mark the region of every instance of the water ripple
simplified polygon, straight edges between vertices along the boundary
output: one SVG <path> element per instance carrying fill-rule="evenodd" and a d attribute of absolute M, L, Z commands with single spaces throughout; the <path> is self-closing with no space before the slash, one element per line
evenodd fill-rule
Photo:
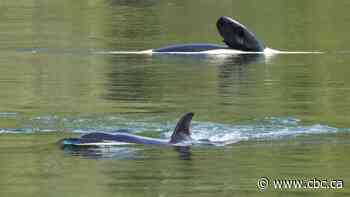
<path fill-rule="evenodd" d="M 208 143 L 216 145 L 223 145 L 235 143 L 241 141 L 263 139 L 276 139 L 290 137 L 300 135 L 346 132 L 350 132 L 350 128 L 338 128 L 318 123 L 309 125 L 305 124 L 299 119 L 291 117 L 267 117 L 265 118 L 256 120 L 242 124 L 223 124 L 211 122 L 206 122 L 194 121 L 192 124 L 192 137 L 196 143 Z M 41 116 L 32 118 L 24 124 L 25 126 L 18 128 L 0 128 L 0 133 L 24 133 L 47 132 L 53 132 L 66 131 L 74 133 L 85 133 L 101 131 L 114 133 L 113 132 L 121 130 L 132 133 L 139 133 L 147 135 L 158 136 L 162 138 L 170 138 L 176 123 L 172 122 L 160 123 L 153 119 L 147 120 L 131 120 L 126 118 L 114 116 L 98 117 L 88 117 L 72 118 L 56 116 Z M 10 113 L 10 116 L 15 115 Z"/>

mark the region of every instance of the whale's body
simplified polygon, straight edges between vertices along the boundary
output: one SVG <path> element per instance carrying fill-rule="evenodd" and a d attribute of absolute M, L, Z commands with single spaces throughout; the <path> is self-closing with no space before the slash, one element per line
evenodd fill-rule
<path fill-rule="evenodd" d="M 170 140 L 154 138 L 146 137 L 132 134 L 123 132 L 108 133 L 100 132 L 95 132 L 83 135 L 78 138 L 67 138 L 60 140 L 61 146 L 99 146 L 112 145 L 135 144 L 154 145 L 177 146 L 189 145 L 191 141 L 190 130 L 190 123 L 194 114 L 190 112 L 184 115 L 178 122 L 176 127 L 170 139 Z"/>
<path fill-rule="evenodd" d="M 223 37 L 223 41 L 226 45 L 211 44 L 205 43 L 182 44 L 178 45 L 173 45 L 156 49 L 152 49 L 152 52 L 156 53 L 183 52 L 202 52 L 216 50 L 233 50 L 255 52 L 264 52 L 265 46 L 257 39 L 255 35 L 251 32 L 243 25 L 237 21 L 232 19 L 224 16 L 219 18 L 216 24 L 219 34 Z"/>
<path fill-rule="evenodd" d="M 113 134 L 109 133 L 99 132 L 94 132 L 82 136 L 79 138 L 68 138 L 63 140 L 63 145 L 78 145 L 82 146 L 103 145 L 115 145 L 132 144 L 130 143 L 137 144 L 161 145 L 167 145 L 169 144 L 167 140 L 152 138 L 126 133 L 120 132 L 114 132 Z"/>
<path fill-rule="evenodd" d="M 151 51 L 157 53 L 168 52 L 200 52 L 214 50 L 226 49 L 226 50 L 230 49 L 230 48 L 224 45 L 213 44 L 205 43 L 195 43 L 191 44 L 183 44 L 173 45 L 161 48 L 155 49 L 154 49 Z"/>
<path fill-rule="evenodd" d="M 282 54 L 304 54 L 323 53 L 316 51 L 284 51 L 267 48 L 262 42 L 258 40 L 254 33 L 252 32 L 246 27 L 239 22 L 229 17 L 223 16 L 217 20 L 216 25 L 219 33 L 222 37 L 225 45 L 214 44 L 208 43 L 199 43 L 177 44 L 159 48 L 140 51 L 121 51 L 99 52 L 97 53 L 108 54 L 144 54 L 148 55 L 159 54 L 190 55 L 202 54 L 207 55 L 222 55 L 257 54 L 265 55 Z"/>

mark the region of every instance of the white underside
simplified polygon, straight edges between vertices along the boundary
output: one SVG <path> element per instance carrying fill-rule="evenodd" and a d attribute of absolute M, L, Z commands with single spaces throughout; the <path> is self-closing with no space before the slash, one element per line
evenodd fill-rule
<path fill-rule="evenodd" d="M 87 143 L 72 144 L 72 145 L 81 147 L 85 147 L 94 146 L 99 147 L 116 146 L 121 146 L 126 145 L 135 144 L 137 143 L 118 142 L 110 142 L 106 141 L 106 142 Z M 192 144 L 191 140 L 190 142 L 182 142 L 175 144 L 169 144 L 167 145 L 177 146 L 188 146 L 192 145 Z M 162 144 L 159 144 L 159 145 L 163 145 Z M 158 145 L 157 144 L 153 144 L 156 145 Z M 164 145 L 166 145 L 167 144 L 163 144 Z"/>
<path fill-rule="evenodd" d="M 118 146 L 131 144 L 132 143 L 120 142 L 98 142 L 94 143 L 85 143 L 73 144 L 76 146 Z"/>
<path fill-rule="evenodd" d="M 283 51 L 267 48 L 262 52 L 257 52 L 243 51 L 231 49 L 220 49 L 210 50 L 198 52 L 154 52 L 151 48 L 150 50 L 138 51 L 118 51 L 96 52 L 99 54 L 144 54 L 148 55 L 157 54 L 172 54 L 177 55 L 175 54 L 182 55 L 194 55 L 198 54 L 217 55 L 224 55 L 251 54 L 262 54 L 266 55 L 283 54 L 321 54 L 324 52 L 316 51 Z"/>

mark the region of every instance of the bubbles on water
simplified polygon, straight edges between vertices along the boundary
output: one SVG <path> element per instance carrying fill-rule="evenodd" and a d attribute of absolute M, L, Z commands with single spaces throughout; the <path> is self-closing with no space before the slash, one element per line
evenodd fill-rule
<path fill-rule="evenodd" d="M 268 124 L 287 125 L 295 125 L 299 124 L 301 120 L 295 118 L 289 117 L 267 117 L 263 119 L 263 122 L 265 122 Z"/>
<path fill-rule="evenodd" d="M 326 133 L 345 132 L 350 131 L 350 129 L 342 129 L 321 124 L 320 123 L 308 125 L 299 119 L 291 117 L 266 117 L 266 118 L 254 120 L 249 122 L 237 124 L 224 124 L 208 122 L 193 121 L 191 127 L 193 143 L 198 144 L 207 144 L 219 146 L 236 143 L 241 141 L 261 139 L 274 139 L 292 137 L 299 135 L 316 134 Z M 160 123 L 156 118 L 136 120 L 123 117 L 114 116 L 84 117 L 63 117 L 55 115 L 53 116 L 40 116 L 31 118 L 23 123 L 23 127 L 15 128 L 0 128 L 0 133 L 24 133 L 47 132 L 55 132 L 66 131 L 75 133 L 108 132 L 112 133 L 117 132 L 125 132 L 169 139 L 177 122 Z M 0 114 L 0 118 L 18 116 L 18 114 L 4 112 Z"/>
<path fill-rule="evenodd" d="M 273 139 L 291 137 L 299 135 L 329 133 L 333 133 L 346 130 L 342 129 L 343 130 L 325 125 L 319 124 L 307 125 L 303 125 L 301 120 L 295 118 L 287 117 L 286 118 L 280 117 L 268 117 L 261 120 L 257 120 L 249 123 L 243 124 L 237 124 L 233 125 L 229 124 L 223 124 L 207 122 L 193 122 L 192 127 L 192 138 L 196 141 L 200 143 L 206 142 L 206 144 L 219 145 L 226 145 L 236 143 L 241 141 L 263 139 Z M 168 131 L 165 135 L 170 138 L 172 131 Z"/>
<path fill-rule="evenodd" d="M 16 117 L 17 113 L 13 112 L 0 112 L 0 118 L 11 118 Z"/>

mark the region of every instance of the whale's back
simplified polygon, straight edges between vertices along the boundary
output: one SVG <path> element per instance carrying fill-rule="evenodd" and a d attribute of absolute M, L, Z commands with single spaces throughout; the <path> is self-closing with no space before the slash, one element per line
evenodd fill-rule
<path fill-rule="evenodd" d="M 194 43 L 192 44 L 187 44 L 171 45 L 166 47 L 155 49 L 153 49 L 153 52 L 199 52 L 212 50 L 219 49 L 228 49 L 228 47 L 223 45 L 212 44 L 200 43 Z"/>

